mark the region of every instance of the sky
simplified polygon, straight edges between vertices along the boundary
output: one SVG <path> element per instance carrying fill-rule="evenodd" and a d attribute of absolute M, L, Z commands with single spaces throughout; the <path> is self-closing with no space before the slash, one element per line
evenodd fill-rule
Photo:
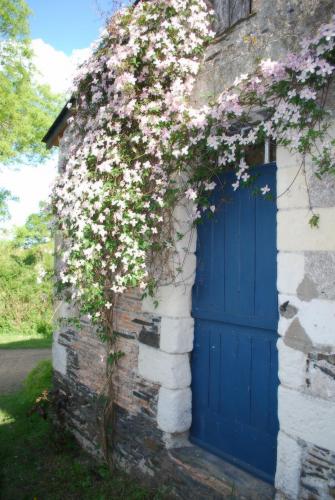
<path fill-rule="evenodd" d="M 86 58 L 90 52 L 89 46 L 95 41 L 105 24 L 107 13 L 112 11 L 113 0 L 28 0 L 27 2 L 32 12 L 30 19 L 32 45 L 35 55 L 35 63 L 40 73 L 39 81 L 49 83 L 54 92 L 67 92 L 69 88 L 76 66 Z M 30 213 L 37 212 L 40 201 L 47 201 L 50 191 L 50 187 L 56 175 L 57 155 L 57 149 L 51 159 L 38 166 L 26 166 L 6 168 L 0 165 L 0 186 L 9 190 L 15 196 L 19 197 L 19 202 L 9 202 L 11 218 L 7 225 L 8 230 L 14 225 L 22 225 Z"/>
<path fill-rule="evenodd" d="M 106 18 L 106 12 L 110 12 L 113 4 L 113 0 L 28 0 L 28 4 L 33 13 L 31 17 L 31 34 L 33 39 L 40 38 L 46 43 L 50 45 L 57 50 L 64 52 L 67 56 L 71 56 L 73 50 L 87 48 L 97 37 L 100 27 L 104 25 L 104 21 Z"/>

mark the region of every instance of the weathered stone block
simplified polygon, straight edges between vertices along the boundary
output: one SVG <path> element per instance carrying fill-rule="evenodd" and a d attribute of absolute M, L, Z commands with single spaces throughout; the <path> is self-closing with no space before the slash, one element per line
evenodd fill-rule
<path fill-rule="evenodd" d="M 299 164 L 298 164 L 289 168 L 278 168 L 277 173 L 277 205 L 279 209 L 305 208 L 309 207 L 308 191 L 306 185 L 306 179 L 304 173 Z"/>
<path fill-rule="evenodd" d="M 301 324 L 299 318 L 294 318 L 290 324 L 283 338 L 284 343 L 291 348 L 306 354 L 312 350 L 313 350 L 313 344 L 310 338 Z"/>
<path fill-rule="evenodd" d="M 330 500 L 335 498 L 335 454 L 326 449 L 315 446 L 309 446 L 305 451 L 303 455 L 303 459 L 301 475 L 301 481 L 300 498 L 304 500 L 314 499 Z"/>
<path fill-rule="evenodd" d="M 302 449 L 298 442 L 283 432 L 279 432 L 278 437 L 277 460 L 277 467 L 275 479 L 275 485 L 278 490 L 289 498 L 298 498 L 299 490 Z"/>
<path fill-rule="evenodd" d="M 183 252 L 176 252 L 171 256 L 170 267 L 175 270 L 174 282 L 165 286 L 163 285 L 159 287 L 154 299 L 147 297 L 142 301 L 142 311 L 146 313 L 150 313 L 161 316 L 180 317 L 185 317 L 190 316 L 191 308 L 191 291 L 195 279 L 196 261 L 196 257 L 193 253 L 186 254 Z"/>
<path fill-rule="evenodd" d="M 191 380 L 191 375 L 189 357 L 187 354 L 169 354 L 157 349 L 141 344 L 140 343 L 139 348 L 138 370 L 139 375 L 146 379 L 159 384 L 166 388 L 173 389 L 179 389 L 189 387 Z"/>
<path fill-rule="evenodd" d="M 54 314 L 54 318 L 57 322 L 57 320 L 67 319 L 76 316 L 78 316 L 78 310 L 72 305 L 67 302 L 63 301 L 56 301 L 55 304 Z"/>
<path fill-rule="evenodd" d="M 287 319 L 281 315 L 278 327 L 278 331 L 280 335 L 287 337 L 289 330 L 291 338 L 295 337 L 307 345 L 312 344 L 317 352 L 317 345 L 323 349 L 331 350 L 335 343 L 335 332 L 334 328 L 335 320 L 335 309 L 333 301 L 314 299 L 308 302 L 299 300 L 299 298 L 293 295 L 289 295 L 279 294 L 279 304 L 281 305 L 287 302 L 297 309 L 297 314 L 291 319 Z M 295 328 L 296 332 L 291 331 Z"/>
<path fill-rule="evenodd" d="M 306 375 L 308 378 L 308 392 L 318 397 L 331 400 L 335 403 L 335 347 L 333 353 L 329 354 L 321 353 L 310 353 L 308 357 L 308 369 Z"/>
<path fill-rule="evenodd" d="M 66 375 L 67 367 L 67 352 L 66 347 L 58 343 L 59 332 L 55 332 L 53 338 L 52 350 L 52 354 L 53 368 L 57 371 L 63 375 Z"/>
<path fill-rule="evenodd" d="M 295 294 L 298 287 L 304 277 L 304 271 L 305 259 L 303 253 L 297 253 L 279 252 L 277 259 L 277 288 L 280 293 L 291 294 Z"/>
<path fill-rule="evenodd" d="M 307 178 L 309 187 L 309 192 L 311 204 L 314 208 L 323 207 L 331 207 L 335 206 L 335 179 L 333 174 L 325 174 L 319 179 L 315 174 L 315 167 L 309 170 Z"/>
<path fill-rule="evenodd" d="M 312 341 L 314 345 L 334 346 L 335 346 L 335 332 L 334 328 L 335 320 L 335 311 L 334 302 L 330 301 L 314 299 L 310 302 L 300 302 L 300 310 L 299 317 L 302 326 Z"/>
<path fill-rule="evenodd" d="M 320 299 L 335 300 L 335 252 L 305 252 L 305 273 L 309 280 L 313 282 L 315 288 Z M 302 296 L 299 297 L 304 300 Z"/>
<path fill-rule="evenodd" d="M 191 406 L 191 402 L 192 396 L 190 388 L 178 390 L 173 390 L 161 387 L 159 394 L 157 419 L 159 428 L 165 432 L 172 433 L 179 433 L 187 431 L 190 428 L 192 419 Z"/>
<path fill-rule="evenodd" d="M 288 329 L 292 321 L 292 316 L 288 317 L 280 312 L 280 314 L 278 325 L 278 334 L 281 336 L 285 336 L 286 332 Z M 288 300 L 288 297 L 292 298 L 291 297 L 286 295 L 285 296 L 281 295 L 279 295 L 279 309 L 280 311 L 285 307 L 286 309 L 287 305 L 287 301 L 289 306 L 291 306 L 291 300 Z M 294 299 L 293 297 L 292 302 L 293 304 Z"/>
<path fill-rule="evenodd" d="M 290 251 L 294 252 L 305 251 L 335 251 L 335 208 L 321 208 L 316 211 L 320 217 L 319 228 L 311 228 L 309 221 L 312 215 L 310 211 L 305 209 L 282 210 L 278 212 L 277 219 L 278 224 L 277 243 L 278 249 L 282 251 Z"/>
<path fill-rule="evenodd" d="M 168 353 L 186 353 L 192 351 L 193 347 L 194 329 L 194 322 L 193 318 L 176 318 L 162 317 L 161 321 L 160 344 L 160 349 Z"/>
<path fill-rule="evenodd" d="M 191 292 L 192 286 L 180 284 L 179 286 L 169 285 L 159 287 L 154 301 L 151 297 L 147 297 L 143 300 L 142 307 L 143 312 L 153 313 L 161 316 L 182 317 L 190 315 L 191 311 Z M 158 300 L 158 305 L 154 302 Z"/>
<path fill-rule="evenodd" d="M 306 301 L 310 301 L 313 299 L 318 298 L 319 294 L 315 283 L 308 274 L 305 274 L 305 275 L 303 279 L 299 285 L 297 289 L 297 294 L 300 300 Z"/>
<path fill-rule="evenodd" d="M 148 345 L 152 347 L 159 348 L 160 339 L 160 335 L 159 335 L 157 323 L 140 320 L 136 319 L 132 321 L 142 327 L 139 333 L 138 338 L 139 342 Z"/>
<path fill-rule="evenodd" d="M 278 169 L 278 171 L 277 175 L 279 175 L 279 171 L 284 169 L 291 168 L 299 168 L 300 165 L 302 160 L 301 155 L 291 153 L 286 147 L 279 145 L 276 150 L 276 161 Z M 280 194 L 279 190 L 277 194 Z"/>
<path fill-rule="evenodd" d="M 302 352 L 286 345 L 282 339 L 277 342 L 279 361 L 279 377 L 281 384 L 290 388 L 300 389 L 306 387 L 306 373 L 307 363 L 306 355 Z"/>
<path fill-rule="evenodd" d="M 281 430 L 295 438 L 299 438 L 305 441 L 330 450 L 335 451 L 335 403 L 320 398 L 312 397 L 295 390 L 289 389 L 280 385 L 278 395 L 278 412 Z"/>
<path fill-rule="evenodd" d="M 192 253 L 178 252 L 180 253 L 174 253 L 172 257 L 172 264 L 175 271 L 175 283 L 176 287 L 186 287 L 191 286 L 192 288 L 195 279 L 196 261 L 196 256 Z"/>
<path fill-rule="evenodd" d="M 179 204 L 175 209 L 173 214 L 174 220 L 174 227 L 176 232 L 175 243 L 175 247 L 178 252 L 194 253 L 196 249 L 196 228 L 192 225 L 190 223 L 192 212 L 196 204 L 189 202 L 185 200 L 184 204 Z"/>

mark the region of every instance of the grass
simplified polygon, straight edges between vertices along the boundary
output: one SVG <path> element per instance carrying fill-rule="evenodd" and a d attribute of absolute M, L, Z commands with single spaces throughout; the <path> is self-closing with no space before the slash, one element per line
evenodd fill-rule
<path fill-rule="evenodd" d="M 97 464 L 81 450 L 72 438 L 56 431 L 49 420 L 44 420 L 36 414 L 26 416 L 37 396 L 45 389 L 51 386 L 52 369 L 49 361 L 41 361 L 28 377 L 21 391 L 10 395 L 0 396 L 0 500 L 76 500 L 110 500 L 114 499 L 123 500 L 141 500 L 159 498 L 154 494 L 140 487 L 131 477 L 119 472 L 111 474 L 104 466 Z"/>
<path fill-rule="evenodd" d="M 15 333 L 0 333 L 0 349 L 12 349 L 44 348 L 50 348 L 52 344 L 52 338 L 50 335 L 49 337 L 34 335 L 24 334 L 26 335 L 19 335 Z"/>

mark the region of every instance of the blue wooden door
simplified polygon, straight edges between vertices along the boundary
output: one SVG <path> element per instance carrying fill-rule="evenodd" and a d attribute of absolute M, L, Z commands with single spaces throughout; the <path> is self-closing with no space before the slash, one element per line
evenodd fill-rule
<path fill-rule="evenodd" d="M 234 192 L 231 186 L 234 178 L 229 174 L 223 179 L 227 186 L 223 194 L 221 189 L 213 192 L 213 201 L 217 203 L 223 195 L 225 200 L 213 219 L 209 219 L 198 225 L 197 264 L 196 280 L 193 290 L 193 315 L 195 319 L 195 338 L 192 362 L 193 418 L 190 440 L 233 463 L 272 483 L 275 472 L 278 424 L 277 413 L 278 365 L 276 346 L 278 316 L 276 279 L 276 203 L 252 194 L 249 189 L 242 188 Z M 276 165 L 274 163 L 254 169 L 259 187 L 268 184 L 273 195 L 276 188 Z"/>

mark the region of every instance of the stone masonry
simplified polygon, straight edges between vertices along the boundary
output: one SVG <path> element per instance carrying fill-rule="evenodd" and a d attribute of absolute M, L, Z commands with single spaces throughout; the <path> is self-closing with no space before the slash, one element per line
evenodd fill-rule
<path fill-rule="evenodd" d="M 279 376 L 278 411 L 280 426 L 275 484 L 277 499 L 335 499 L 335 180 L 329 177 L 320 180 L 314 175 L 312 162 L 308 161 L 304 170 L 299 159 L 280 146 L 277 150 L 277 182 L 278 204 L 277 227 L 279 312 L 280 318 L 278 328 Z M 196 235 L 192 234 L 190 246 L 180 241 L 173 259 L 184 262 L 182 284 L 161 287 L 158 292 L 159 305 L 148 299 L 142 301 L 139 292 L 133 289 L 121 297 L 116 307 L 114 328 L 118 333 L 118 348 L 126 354 L 119 362 L 115 378 L 117 407 L 115 457 L 120 466 L 154 485 L 167 485 L 169 494 L 181 498 L 222 498 L 231 496 L 231 492 L 202 468 L 196 473 L 175 454 L 175 449 L 188 447 L 188 431 L 191 425 L 192 409 L 190 354 L 193 348 L 193 320 L 191 314 L 191 294 L 196 264 L 195 249 Z M 251 70 L 260 58 L 277 58 L 296 47 L 302 38 L 311 34 L 335 12 L 334 0 L 254 0 L 250 15 L 219 35 L 207 51 L 193 97 L 194 103 L 202 103 L 232 83 L 236 77 Z M 106 351 L 90 324 L 83 321 L 80 329 L 61 327 L 55 332 L 53 351 L 56 384 L 68 395 L 67 424 L 85 448 L 100 457 L 98 416 L 104 382 Z M 176 211 L 177 229 L 182 232 L 187 216 L 187 207 L 180 206 Z M 310 206 L 320 215 L 320 228 L 311 228 L 308 222 L 311 215 Z M 72 316 L 72 308 L 60 303 L 57 308 L 58 317 Z M 237 498 L 271 498 L 266 494 L 245 494 L 233 488 Z M 334 110 L 334 92 L 330 92 L 327 107 Z M 65 133 L 63 140 L 63 159 L 70 139 Z"/>

